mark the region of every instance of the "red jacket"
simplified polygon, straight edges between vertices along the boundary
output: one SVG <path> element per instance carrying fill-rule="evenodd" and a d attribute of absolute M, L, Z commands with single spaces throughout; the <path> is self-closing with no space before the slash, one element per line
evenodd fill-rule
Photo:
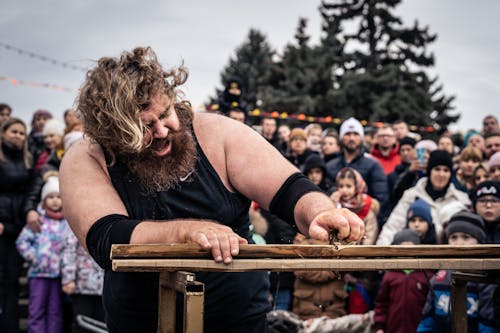
<path fill-rule="evenodd" d="M 379 329 L 383 329 L 385 333 L 398 333 L 415 332 L 422 318 L 422 311 L 425 304 L 429 287 L 429 281 L 433 274 L 431 271 L 413 271 L 408 274 L 402 271 L 391 271 L 384 274 L 378 294 L 375 300 L 375 311 L 374 320 L 375 330 Z"/>
<path fill-rule="evenodd" d="M 395 144 L 387 156 L 383 156 L 380 150 L 378 145 L 374 145 L 370 153 L 375 159 L 379 161 L 379 162 L 383 168 L 385 174 L 387 175 L 394 171 L 396 166 L 401 165 L 401 158 L 399 154 L 399 145 Z"/>

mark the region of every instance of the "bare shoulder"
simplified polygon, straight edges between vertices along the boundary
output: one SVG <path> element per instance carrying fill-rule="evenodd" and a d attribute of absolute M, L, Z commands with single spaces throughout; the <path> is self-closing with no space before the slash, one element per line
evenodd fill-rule
<path fill-rule="evenodd" d="M 74 144 L 65 154 L 63 159 L 62 159 L 60 171 L 63 173 L 67 173 L 73 170 L 88 167 L 89 163 L 99 167 L 104 170 L 106 170 L 106 164 L 103 152 L 101 148 L 98 144 L 92 143 L 88 138 L 79 141 Z"/>

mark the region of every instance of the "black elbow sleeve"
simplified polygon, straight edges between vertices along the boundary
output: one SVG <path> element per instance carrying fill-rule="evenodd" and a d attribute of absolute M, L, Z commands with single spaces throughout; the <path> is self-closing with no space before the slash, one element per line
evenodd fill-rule
<path fill-rule="evenodd" d="M 112 244 L 128 244 L 134 228 L 142 221 L 130 219 L 126 216 L 117 214 L 113 214 L 102 217 L 93 224 L 89 230 L 86 237 L 86 243 L 89 253 L 102 269 L 111 269 L 111 264 L 110 253 Z"/>
<path fill-rule="evenodd" d="M 298 172 L 291 175 L 283 184 L 277 192 L 271 202 L 269 209 L 270 212 L 292 225 L 295 225 L 294 209 L 299 199 L 304 195 L 310 192 L 322 192 L 320 188 L 312 183 L 306 176 Z"/>

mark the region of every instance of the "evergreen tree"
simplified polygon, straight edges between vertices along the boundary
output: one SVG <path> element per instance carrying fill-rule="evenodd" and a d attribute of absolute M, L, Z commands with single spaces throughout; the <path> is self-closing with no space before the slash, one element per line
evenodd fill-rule
<path fill-rule="evenodd" d="M 327 100 L 335 106 L 335 115 L 343 117 L 353 115 L 362 119 L 391 122 L 397 119 L 403 119 L 408 122 L 423 125 L 435 121 L 439 126 L 444 127 L 457 120 L 459 116 L 451 116 L 453 97 L 444 96 L 441 87 L 434 88 L 437 79 L 431 80 L 424 71 L 425 68 L 434 65 L 434 55 L 427 50 L 429 44 L 436 40 L 436 35 L 429 33 L 428 27 L 420 28 L 417 20 L 411 28 L 404 27 L 400 18 L 393 15 L 392 11 L 402 1 L 398 0 L 324 0 L 320 8 L 324 18 L 338 23 L 342 26 L 348 23 L 355 23 L 354 32 L 341 34 L 345 42 L 344 49 L 350 49 L 349 54 L 344 54 L 343 61 L 347 71 L 341 80 L 339 87 L 328 92 Z"/>
<path fill-rule="evenodd" d="M 236 49 L 235 56 L 230 58 L 229 63 L 221 73 L 221 82 L 223 86 L 230 80 L 235 77 L 239 78 L 242 86 L 241 88 L 242 92 L 241 97 L 242 104 L 246 104 L 248 110 L 251 110 L 257 106 L 259 88 L 260 89 L 268 84 L 268 79 L 271 74 L 272 58 L 274 53 L 264 34 L 252 28 L 249 32 L 247 41 L 246 41 Z M 217 95 L 221 94 L 221 90 L 217 90 Z M 212 98 L 212 102 L 216 102 L 216 98 Z"/>

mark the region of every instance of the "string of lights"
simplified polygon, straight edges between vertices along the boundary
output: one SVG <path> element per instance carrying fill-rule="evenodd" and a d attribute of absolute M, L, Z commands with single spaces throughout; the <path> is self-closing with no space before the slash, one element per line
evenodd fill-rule
<path fill-rule="evenodd" d="M 16 52 L 21 55 L 23 55 L 42 61 L 50 63 L 54 65 L 73 70 L 85 72 L 87 71 L 87 68 L 75 65 L 68 62 L 58 60 L 53 58 L 38 54 L 34 52 L 16 47 L 6 43 L 0 41 L 0 47 L 1 47 L 9 51 Z"/>
<path fill-rule="evenodd" d="M 25 85 L 37 88 L 43 88 L 54 89 L 52 90 L 67 92 L 72 93 L 76 93 L 77 89 L 72 88 L 64 87 L 60 85 L 49 83 L 44 83 L 31 81 L 27 81 L 5 76 L 0 76 L 0 81 L 4 81 L 9 83 L 13 85 L 14 86 Z"/>

